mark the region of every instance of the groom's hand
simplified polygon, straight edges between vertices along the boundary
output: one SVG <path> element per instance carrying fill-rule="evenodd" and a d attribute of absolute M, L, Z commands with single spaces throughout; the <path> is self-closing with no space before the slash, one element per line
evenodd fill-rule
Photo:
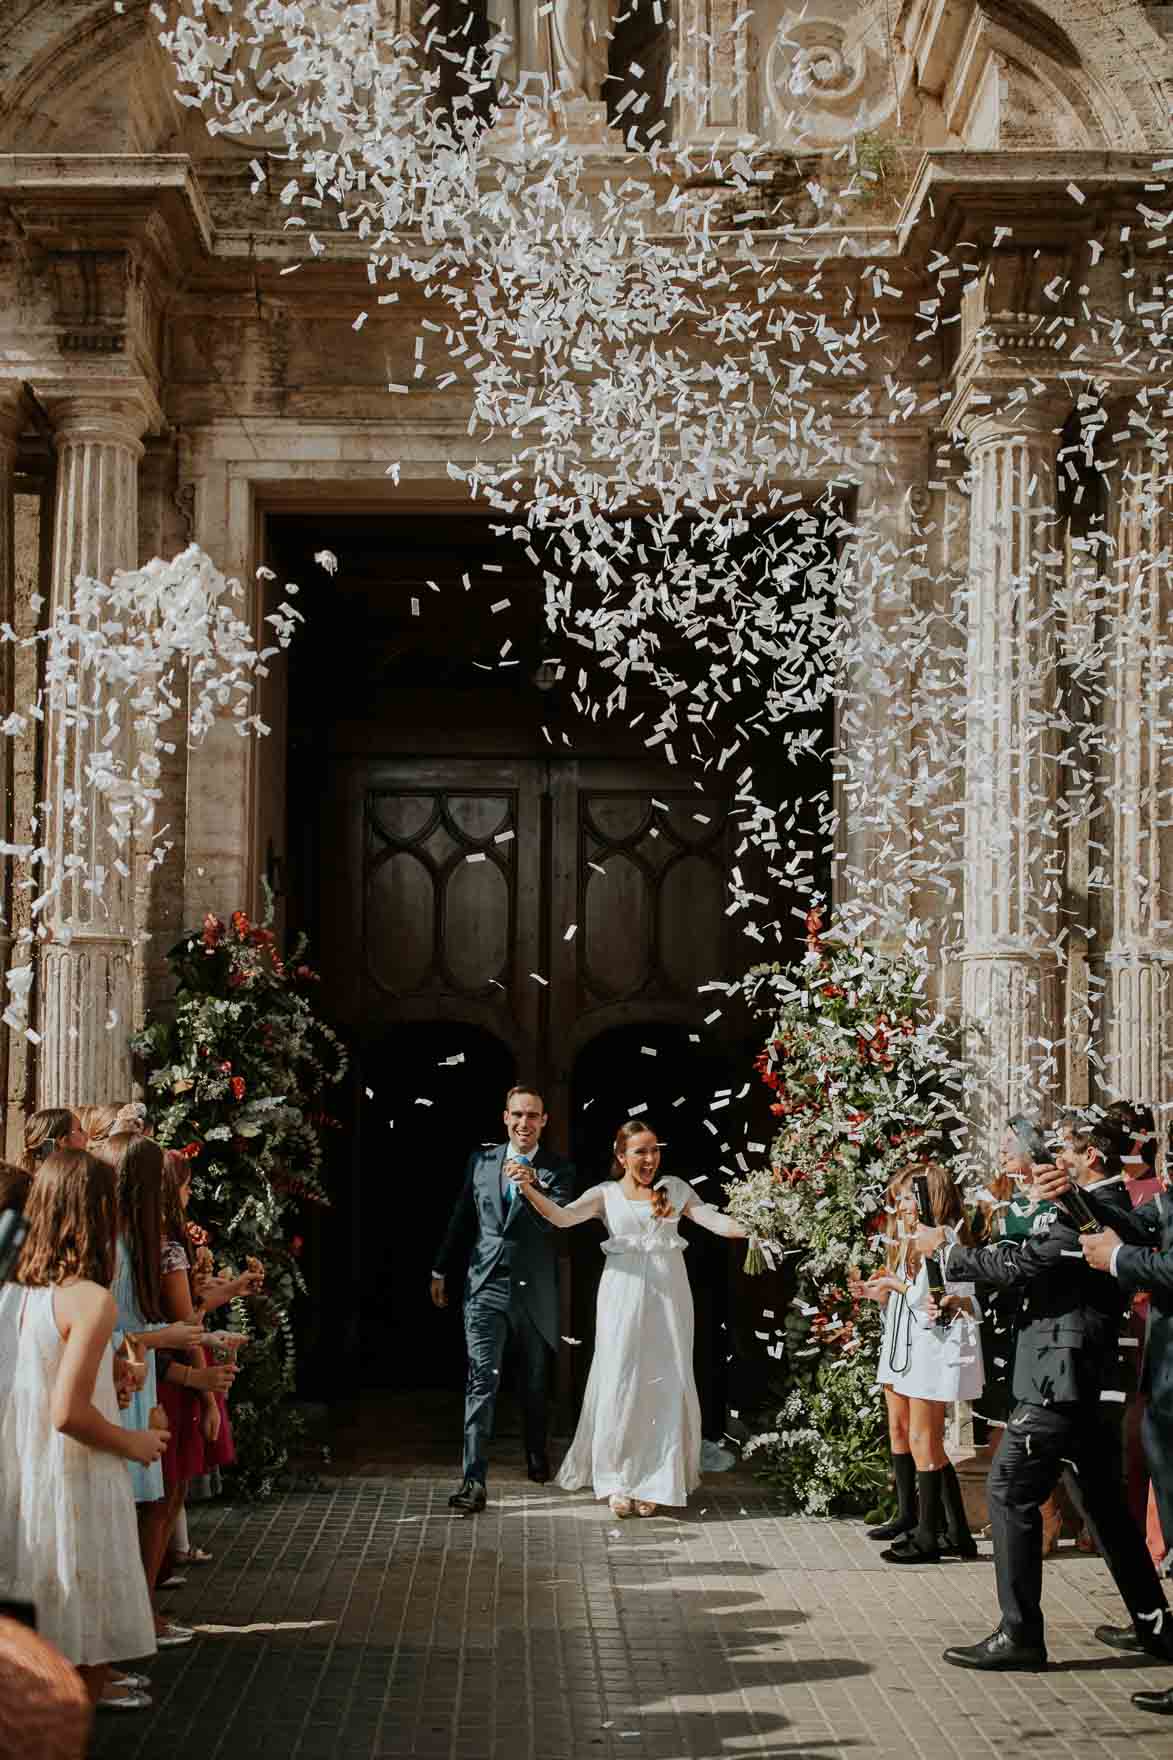
<path fill-rule="evenodd" d="M 436 1307 L 442 1309 L 447 1307 L 448 1301 L 445 1277 L 434 1273 L 431 1278 L 431 1300 Z"/>

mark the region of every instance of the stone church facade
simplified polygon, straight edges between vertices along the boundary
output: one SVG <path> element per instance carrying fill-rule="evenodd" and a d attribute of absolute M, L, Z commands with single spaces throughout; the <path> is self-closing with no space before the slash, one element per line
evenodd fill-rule
<path fill-rule="evenodd" d="M 415 283 L 355 333 L 366 277 L 362 248 L 335 234 L 326 258 L 283 276 L 298 255 L 277 200 L 249 193 L 258 146 L 208 139 L 199 113 L 178 105 L 145 8 L 135 0 L 2 0 L 0 42 L 0 617 L 25 635 L 68 595 L 79 570 L 102 577 L 195 540 L 252 595 L 247 610 L 258 627 L 266 609 L 255 576 L 275 514 L 450 514 L 466 494 L 447 467 L 474 463 L 464 391 L 423 381 L 408 399 L 388 399 L 386 381 L 411 378 L 413 333 L 427 308 Z M 729 27 L 744 0 L 676 0 L 618 29 L 614 54 L 647 70 L 646 121 L 663 109 L 663 68 L 713 42 L 715 75 L 704 112 L 665 111 L 667 139 L 700 144 L 749 134 L 777 150 L 780 167 L 834 153 L 863 123 L 873 175 L 833 219 L 834 285 L 862 297 L 863 260 L 885 262 L 885 327 L 922 413 L 893 427 L 882 465 L 855 492 L 901 543 L 923 528 L 929 574 L 969 570 L 973 648 L 999 621 L 1011 570 L 1030 573 L 1023 498 L 1056 499 L 1058 441 L 1079 387 L 1039 328 L 1057 318 L 1078 333 L 1086 300 L 1123 321 L 1116 346 L 1088 338 L 1083 358 L 1118 388 L 1119 410 L 1103 445 L 1116 554 L 1168 547 L 1168 513 L 1130 499 L 1152 447 L 1128 413 L 1155 381 L 1138 313 L 1163 301 L 1163 262 L 1128 225 L 1172 154 L 1173 55 L 1165 7 L 1078 0 L 891 0 L 889 6 L 747 0 L 753 25 L 736 55 Z M 1109 1086 L 1147 1101 L 1170 1097 L 1173 1056 L 1166 978 L 1173 955 L 1173 753 L 1143 713 L 1147 668 L 1134 654 L 1117 696 L 1113 812 L 1091 860 L 1109 864 L 1096 938 L 1057 957 L 1054 939 L 1018 908 L 1038 859 L 1032 824 L 998 780 L 956 834 L 965 877 L 963 941 L 941 990 L 990 1022 L 992 1063 L 1012 1104 L 1019 1046 L 1040 1035 L 1066 1048 L 1061 1082 L 1074 1102 L 1094 1096 L 1096 1081 L 1074 1027 L 1091 983 L 1104 988 Z M 11 1150 L 27 1108 L 123 1096 L 132 1082 L 123 1036 L 104 1030 L 110 1007 L 126 1022 L 167 997 L 166 947 L 206 912 L 258 907 L 261 877 L 284 859 L 289 787 L 280 665 L 261 703 L 273 736 L 253 744 L 220 727 L 196 750 L 176 739 L 160 780 L 169 859 L 110 888 L 101 914 L 71 899 L 72 939 L 38 944 L 33 1014 L 40 1048 L 9 1043 L 4 1076 Z M 38 800 L 61 803 L 71 778 L 46 761 L 36 726 L 7 745 L 4 838 L 21 841 Z M 586 102 L 581 119 L 587 186 L 638 175 L 602 96 Z M 936 287 L 929 264 L 966 244 L 973 269 L 931 341 L 917 341 L 919 303 Z M 933 409 L 947 391 L 967 448 L 962 470 L 942 478 Z M 5 706 L 32 702 L 38 682 L 33 654 L 3 650 Z M 1153 668 L 1159 668 L 1173 600 L 1166 568 L 1151 624 Z M 1023 655 L 991 672 L 1011 728 Z M 8 936 L 29 925 L 29 895 L 5 875 Z M 1072 837 L 1062 887 L 1078 895 L 1090 853 Z M 895 790 L 917 730 L 912 678 L 902 751 L 891 755 Z M 835 381 L 846 430 L 851 397 L 878 367 Z M 999 755 L 976 742 L 971 761 L 1000 778 Z M 1057 766 L 1039 754 L 1037 789 L 1059 788 Z M 1037 388 L 1027 409 L 1011 395 L 1026 373 Z M 915 791 L 908 789 L 906 838 L 915 839 Z M 809 261 L 829 254 L 826 234 L 810 239 Z M 991 549 L 989 531 L 1019 534 Z M 1074 511 L 1062 542 L 1079 539 Z"/>

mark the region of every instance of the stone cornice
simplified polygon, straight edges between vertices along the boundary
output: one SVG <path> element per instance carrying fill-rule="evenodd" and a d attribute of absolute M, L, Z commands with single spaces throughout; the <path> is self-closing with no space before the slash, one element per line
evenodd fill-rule
<path fill-rule="evenodd" d="M 950 252 L 962 240 L 990 246 L 999 227 L 1007 227 L 1018 244 L 1045 242 L 1061 246 L 1092 237 L 1103 237 L 1109 216 L 1122 211 L 1134 215 L 1136 199 L 1144 195 L 1145 184 L 1164 179 L 1152 169 L 1163 155 L 1122 152 L 1041 150 L 1037 152 L 935 151 L 926 154 L 914 177 L 897 226 L 899 254 L 919 257 L 935 250 Z M 1082 202 L 1069 191 L 1078 189 Z"/>
<path fill-rule="evenodd" d="M 210 254 L 213 247 L 213 228 L 209 210 L 188 155 L 84 154 L 34 155 L 0 154 L 0 207 L 24 239 L 44 251 L 121 250 L 148 242 L 179 265 L 193 253 Z"/>

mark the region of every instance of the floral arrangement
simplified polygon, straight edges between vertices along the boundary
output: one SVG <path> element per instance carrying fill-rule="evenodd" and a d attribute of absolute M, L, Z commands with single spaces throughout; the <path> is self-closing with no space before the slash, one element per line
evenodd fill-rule
<path fill-rule="evenodd" d="M 764 1472 L 795 1507 L 818 1515 L 870 1508 L 887 1480 L 884 1410 L 874 1380 L 882 1323 L 879 1308 L 853 1300 L 847 1286 L 860 1269 L 872 1267 L 886 1245 L 885 1189 L 898 1168 L 928 1154 L 951 1153 L 958 1140 L 953 1042 L 943 1018 L 932 1014 L 924 1002 L 926 967 L 913 950 L 889 957 L 852 938 L 825 935 L 817 906 L 807 916 L 807 951 L 796 967 L 761 966 L 748 973 L 742 987 L 759 1013 L 770 1015 L 771 1025 L 755 1067 L 773 1095 L 771 1110 L 780 1122 L 769 1165 L 727 1185 L 728 1209 L 754 1233 L 745 1268 L 753 1273 L 778 1252 L 799 1252 L 797 1295 L 781 1332 L 789 1390 L 773 1428 L 746 1447 L 764 1454 Z"/>
<path fill-rule="evenodd" d="M 237 1454 L 233 1485 L 246 1495 L 264 1496 L 285 1464 L 299 1425 L 289 1406 L 295 1363 L 290 1311 L 295 1295 L 306 1288 L 298 1263 L 297 1211 L 302 1204 L 328 1202 L 320 1180 L 323 1132 L 334 1123 L 322 1107 L 322 1091 L 341 1080 L 348 1058 L 336 1035 L 315 1016 L 307 995 L 318 977 L 303 960 L 304 941 L 283 961 L 268 921 L 257 926 L 240 910 L 227 923 L 209 913 L 199 934 L 188 934 L 169 955 L 177 986 L 173 1018 L 151 1020 L 131 1044 L 147 1067 L 149 1109 L 159 1142 L 182 1149 L 193 1162 L 192 1203 L 219 1269 L 235 1275 L 252 1260 L 265 1268 L 262 1293 L 231 1305 L 231 1328 L 248 1336 L 230 1403 Z"/>

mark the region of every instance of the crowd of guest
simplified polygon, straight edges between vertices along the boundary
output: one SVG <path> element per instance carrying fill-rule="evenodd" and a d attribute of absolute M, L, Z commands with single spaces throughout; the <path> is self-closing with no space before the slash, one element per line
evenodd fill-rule
<path fill-rule="evenodd" d="M 111 1713 L 142 1710 L 152 1703 L 142 1663 L 159 1649 L 192 1643 L 195 1633 L 166 1614 L 159 1596 L 182 1585 L 185 1570 L 209 1557 L 188 1545 L 184 1512 L 187 1497 L 214 1487 L 219 1470 L 234 1459 L 229 1404 L 243 1334 L 209 1329 L 208 1315 L 258 1291 L 263 1274 L 258 1266 L 217 1275 L 204 1232 L 187 1215 L 192 1166 L 182 1153 L 164 1150 L 147 1132 L 143 1105 L 131 1103 L 38 1111 L 27 1120 L 22 1167 L 0 1164 L 0 1209 L 22 1209 L 27 1232 L 11 1280 L 0 1285 L 0 1599 L 34 1607 L 37 1629 L 76 1668 L 92 1706 Z"/>
<path fill-rule="evenodd" d="M 981 1643 L 950 1646 L 944 1660 L 962 1668 L 1035 1670 L 1047 1666 L 1041 1598 L 1043 1556 L 1054 1547 L 1061 1520 L 1060 1485 L 1082 1524 L 1080 1545 L 1103 1556 L 1130 1617 L 1128 1625 L 1097 1627 L 1096 1637 L 1108 1646 L 1173 1662 L 1173 1628 L 1161 1583 L 1173 1553 L 1173 1341 L 1166 1337 L 1173 1307 L 1173 1217 L 1164 1201 L 1154 1117 L 1149 1107 L 1121 1102 L 1094 1114 L 1065 1113 L 1045 1132 L 1037 1120 L 1019 1113 L 1007 1121 L 998 1170 L 969 1212 L 944 1165 L 924 1160 L 901 1170 L 888 1189 L 885 1266 L 868 1279 L 853 1274 L 854 1297 L 883 1304 L 885 1312 L 878 1380 L 885 1393 L 898 1508 L 870 1537 L 887 1542 L 885 1562 L 920 1565 L 976 1555 L 956 1475 L 943 1446 L 944 1418 L 952 1401 L 971 1401 L 981 1426 L 998 1437 L 986 1489 L 1001 1621 Z M 1134 1693 L 1142 1709 L 1173 1715 L 1173 1691 Z"/>

